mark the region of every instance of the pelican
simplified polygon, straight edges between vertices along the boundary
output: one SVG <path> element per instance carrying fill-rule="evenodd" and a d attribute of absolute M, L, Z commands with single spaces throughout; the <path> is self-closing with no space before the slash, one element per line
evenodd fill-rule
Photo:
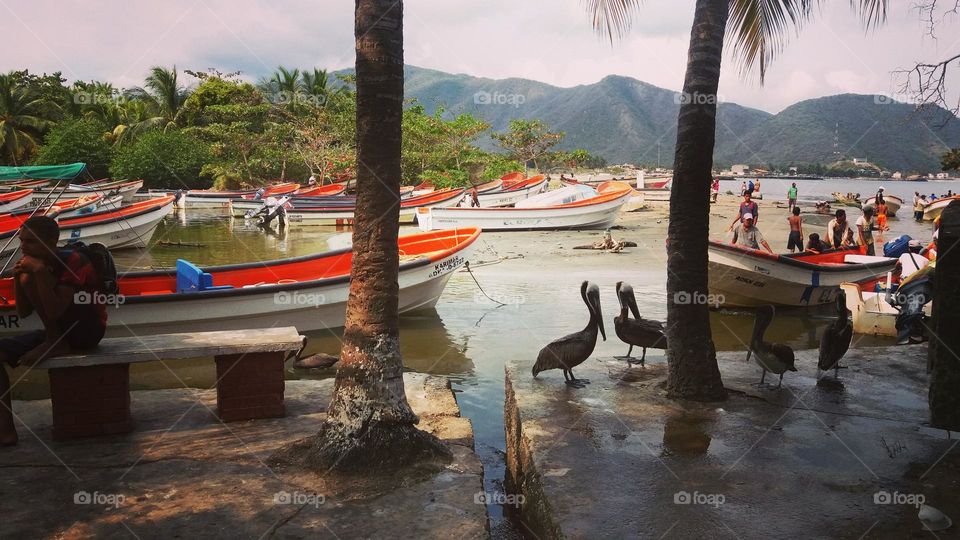
<path fill-rule="evenodd" d="M 775 313 L 775 308 L 771 305 L 759 307 L 756 312 L 756 319 L 753 333 L 747 355 L 747 361 L 749 361 L 751 354 L 755 355 L 755 361 L 763 370 L 761 381 L 756 385 L 760 387 L 765 386 L 764 380 L 767 371 L 780 375 L 780 381 L 777 388 L 782 386 L 783 374 L 787 371 L 796 371 L 794 353 L 791 347 L 781 344 L 763 342 L 763 337 L 767 328 L 772 321 Z"/>
<path fill-rule="evenodd" d="M 837 319 L 825 329 L 821 337 L 819 349 L 818 374 L 818 379 L 821 371 L 835 370 L 834 378 L 838 378 L 838 372 L 842 367 L 839 362 L 847 351 L 851 342 L 853 331 L 853 326 L 849 319 L 850 313 L 846 306 L 846 294 L 841 290 L 836 300 L 837 314 Z"/>
<path fill-rule="evenodd" d="M 598 330 L 605 340 L 605 330 L 603 324 L 598 285 L 583 281 L 581 288 L 581 295 L 590 313 L 590 318 L 585 328 L 578 332 L 567 335 L 548 344 L 539 352 L 537 360 L 532 369 L 533 378 L 541 372 L 550 369 L 562 369 L 567 386 L 581 387 L 590 381 L 583 379 L 575 379 L 571 368 L 578 366 L 592 354 L 596 344 Z"/>
<path fill-rule="evenodd" d="M 619 357 L 627 359 L 628 363 L 633 363 L 631 354 L 633 346 L 643 347 L 643 355 L 639 362 L 643 366 L 647 348 L 667 349 L 667 341 L 664 331 L 664 324 L 660 321 L 644 319 L 640 316 L 632 286 L 617 281 L 616 290 L 621 309 L 620 315 L 614 318 L 616 336 L 629 345 L 628 354 L 624 357 Z M 633 312 L 635 319 L 629 319 L 629 311 Z"/>

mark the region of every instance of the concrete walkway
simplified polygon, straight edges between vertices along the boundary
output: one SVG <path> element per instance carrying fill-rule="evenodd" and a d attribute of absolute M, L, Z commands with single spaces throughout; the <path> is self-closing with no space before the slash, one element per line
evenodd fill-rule
<path fill-rule="evenodd" d="M 526 496 L 520 513 L 525 527 L 542 538 L 935 538 L 921 527 L 914 503 L 921 499 L 960 520 L 960 460 L 948 433 L 926 427 L 926 346 L 899 348 L 856 349 L 846 355 L 840 384 L 815 381 L 817 351 L 799 351 L 798 373 L 787 373 L 781 391 L 759 391 L 749 385 L 759 380 L 760 369 L 741 354 L 721 353 L 719 362 L 731 399 L 715 404 L 680 402 L 665 398 L 665 364 L 627 368 L 624 362 L 610 358 L 590 359 L 575 370 L 577 377 L 592 380 L 584 389 L 567 388 L 559 371 L 544 372 L 533 380 L 528 361 L 507 365 L 506 413 L 508 489 Z M 956 538 L 955 526 L 940 538 Z"/>
<path fill-rule="evenodd" d="M 476 502 L 482 487 L 482 467 L 473 450 L 473 433 L 469 419 L 462 418 L 447 379 L 406 373 L 405 382 L 411 406 L 421 418 L 421 428 L 433 432 L 449 444 L 456 458 L 443 472 L 399 488 L 370 477 L 344 485 L 313 474 L 275 473 L 262 462 L 281 445 L 314 434 L 323 420 L 334 381 L 286 381 L 287 418 L 221 424 L 215 417 L 215 392 L 185 389 L 132 392 L 132 411 L 138 427 L 129 435 L 56 443 L 50 441 L 50 401 L 14 402 L 14 412 L 27 424 L 18 426 L 22 442 L 15 448 L 0 449 L 0 538 L 354 538 L 358 537 L 471 538 L 488 536 L 486 506 Z"/>

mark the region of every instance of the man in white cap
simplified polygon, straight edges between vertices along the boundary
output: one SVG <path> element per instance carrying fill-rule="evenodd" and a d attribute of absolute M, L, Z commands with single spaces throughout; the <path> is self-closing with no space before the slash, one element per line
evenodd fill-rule
<path fill-rule="evenodd" d="M 759 250 L 761 246 L 768 252 L 773 253 L 773 251 L 759 230 L 754 224 L 754 216 L 750 213 L 745 213 L 742 217 L 742 221 L 733 228 L 733 244 Z"/>

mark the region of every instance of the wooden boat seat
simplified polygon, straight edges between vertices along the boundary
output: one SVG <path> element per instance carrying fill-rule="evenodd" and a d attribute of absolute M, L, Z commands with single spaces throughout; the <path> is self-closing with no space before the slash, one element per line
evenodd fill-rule
<path fill-rule="evenodd" d="M 185 293 L 234 288 L 230 285 L 214 286 L 212 274 L 203 271 L 198 267 L 187 261 L 179 258 L 176 263 L 176 271 L 177 293 Z"/>
<path fill-rule="evenodd" d="M 46 359 L 36 366 L 49 371 L 53 417 L 52 437 L 59 440 L 90 436 L 126 433 L 133 429 L 134 422 L 130 412 L 129 365 L 148 362 L 213 357 L 216 364 L 217 415 L 222 422 L 280 417 L 284 416 L 284 362 L 301 351 L 307 340 L 293 327 L 151 335 L 104 339 L 94 350 Z"/>

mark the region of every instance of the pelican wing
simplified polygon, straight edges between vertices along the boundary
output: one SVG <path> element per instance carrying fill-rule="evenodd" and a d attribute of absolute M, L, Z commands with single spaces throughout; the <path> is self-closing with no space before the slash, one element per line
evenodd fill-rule
<path fill-rule="evenodd" d="M 821 337 L 819 351 L 818 367 L 822 370 L 828 370 L 833 368 L 845 354 L 849 348 L 853 332 L 852 324 L 847 320 L 840 320 L 827 327 Z"/>
<path fill-rule="evenodd" d="M 539 353 L 532 372 L 537 373 L 551 369 L 568 369 L 576 366 L 583 362 L 592 353 L 596 343 L 596 335 L 591 336 L 588 332 L 582 331 L 560 338 L 548 344 Z"/>
<path fill-rule="evenodd" d="M 667 343 L 663 323 L 654 320 L 640 319 L 627 319 L 621 321 L 617 332 L 619 337 L 625 342 L 632 345 L 642 347 L 667 349 Z"/>

